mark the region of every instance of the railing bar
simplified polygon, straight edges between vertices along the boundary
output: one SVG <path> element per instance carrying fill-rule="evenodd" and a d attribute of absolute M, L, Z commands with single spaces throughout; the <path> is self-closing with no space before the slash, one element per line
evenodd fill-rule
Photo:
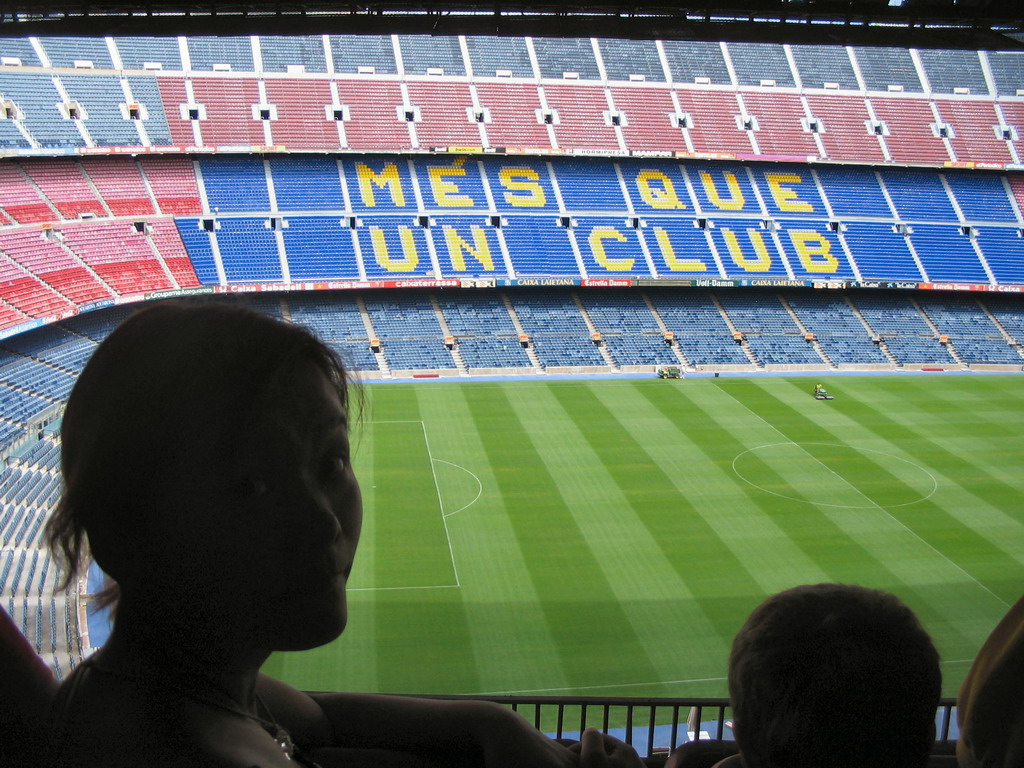
<path fill-rule="evenodd" d="M 725 708 L 725 706 L 719 706 L 719 710 L 717 726 L 716 740 L 723 740 L 724 736 Z"/>
<path fill-rule="evenodd" d="M 625 742 L 631 746 L 632 746 L 633 715 L 634 705 L 630 704 L 627 707 L 626 734 Z"/>
<path fill-rule="evenodd" d="M 672 718 L 670 742 L 670 746 L 673 750 L 677 745 L 680 706 L 677 704 L 673 704 L 672 709 L 673 713 Z"/>
<path fill-rule="evenodd" d="M 563 738 L 564 707 L 565 705 L 559 703 L 557 711 L 557 715 L 556 738 Z"/>
<path fill-rule="evenodd" d="M 941 740 L 944 741 L 948 741 L 952 717 L 952 707 L 946 705 L 942 707 L 943 713 L 942 719 Z"/>
<path fill-rule="evenodd" d="M 583 703 L 581 706 L 580 715 L 580 724 L 579 729 L 582 739 L 582 734 L 585 729 L 586 731 L 586 726 L 587 704 Z"/>
<path fill-rule="evenodd" d="M 542 730 L 541 725 L 541 709 L 542 703 L 538 701 L 535 704 L 534 727 L 538 730 Z"/>
<path fill-rule="evenodd" d="M 607 734 L 609 730 L 610 716 L 610 704 L 605 704 L 603 708 L 603 715 L 602 732 Z"/>
<path fill-rule="evenodd" d="M 646 755 L 649 756 L 653 753 L 654 747 L 656 716 L 656 705 L 652 704 L 650 707 L 650 714 L 648 732 L 647 750 Z"/>

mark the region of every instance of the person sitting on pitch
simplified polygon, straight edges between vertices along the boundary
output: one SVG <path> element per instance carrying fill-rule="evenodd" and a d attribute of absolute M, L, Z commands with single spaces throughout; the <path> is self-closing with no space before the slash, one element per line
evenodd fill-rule
<path fill-rule="evenodd" d="M 98 565 L 117 583 L 117 606 L 110 640 L 76 669 L 57 692 L 49 763 L 58 768 L 272 767 L 295 765 L 450 765 L 557 768 L 641 765 L 631 748 L 593 731 L 575 751 L 543 736 L 520 716 L 497 704 L 341 693 L 306 694 L 258 672 L 272 652 L 314 648 L 336 638 L 347 624 L 346 588 L 362 526 L 361 496 L 349 456 L 349 389 L 346 371 L 331 350 L 301 327 L 228 305 L 169 302 L 142 309 L 119 326 L 96 350 L 70 395 L 63 421 L 64 494 L 47 528 L 50 545 L 67 560 L 67 582 L 72 580 L 88 549 Z M 331 752 L 337 748 L 400 751 L 395 752 Z"/>
<path fill-rule="evenodd" d="M 892 594 L 857 586 L 835 584 L 802 585 L 771 596 L 753 611 L 735 638 L 729 660 L 728 683 L 734 716 L 733 728 L 743 768 L 924 768 L 935 736 L 935 719 L 941 686 L 938 652 L 912 611 Z"/>

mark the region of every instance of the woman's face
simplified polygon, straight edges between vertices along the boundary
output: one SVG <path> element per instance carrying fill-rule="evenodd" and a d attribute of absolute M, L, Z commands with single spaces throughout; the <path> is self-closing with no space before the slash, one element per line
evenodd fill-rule
<path fill-rule="evenodd" d="M 311 362 L 301 361 L 283 376 L 271 403 L 237 433 L 241 435 L 236 456 L 227 458 L 228 476 L 219 478 L 219 510 L 199 501 L 205 521 L 200 524 L 210 548 L 197 564 L 212 572 L 196 574 L 203 589 L 213 589 L 215 601 L 224 607 L 254 646 L 274 650 L 298 650 L 317 646 L 336 638 L 347 624 L 346 589 L 360 532 L 362 513 L 360 490 L 350 462 L 347 416 L 331 381 Z"/>

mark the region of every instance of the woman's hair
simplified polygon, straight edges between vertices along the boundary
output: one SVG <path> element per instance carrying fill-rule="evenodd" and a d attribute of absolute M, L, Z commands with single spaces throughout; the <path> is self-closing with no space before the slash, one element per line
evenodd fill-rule
<path fill-rule="evenodd" d="M 117 582 L 130 570 L 134 544 L 164 515 L 173 515 L 187 472 L 207 476 L 227 467 L 254 414 L 271 403 L 285 374 L 304 361 L 312 363 L 335 385 L 345 411 L 349 405 L 349 375 L 335 353 L 306 329 L 236 305 L 217 302 L 198 303 L 174 300 L 143 307 L 118 326 L 92 355 L 69 396 L 62 423 L 63 495 L 46 527 L 47 542 L 64 569 L 63 589 L 73 581 L 84 562 L 86 545 L 102 569 Z M 117 599 L 115 588 L 100 597 L 107 604 Z"/>

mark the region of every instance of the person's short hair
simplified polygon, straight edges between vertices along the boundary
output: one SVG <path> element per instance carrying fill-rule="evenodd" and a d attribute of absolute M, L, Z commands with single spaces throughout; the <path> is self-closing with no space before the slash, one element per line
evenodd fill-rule
<path fill-rule="evenodd" d="M 147 305 L 122 322 L 93 353 L 69 396 L 62 422 L 63 495 L 47 526 L 48 544 L 65 567 L 66 586 L 83 562 L 86 546 L 101 568 L 118 582 L 130 567 L 130 549 L 137 534 L 161 515 L 172 515 L 181 495 L 175 491 L 191 474 L 208 475 L 225 465 L 255 412 L 272 404 L 276 387 L 294 366 L 308 360 L 318 367 L 337 389 L 344 409 L 348 406 L 348 374 L 335 353 L 305 328 L 227 302 L 193 302 L 178 300 Z"/>
<path fill-rule="evenodd" d="M 841 583 L 798 586 L 770 597 L 753 611 L 734 640 L 729 662 L 729 687 L 737 740 L 746 768 L 814 768 L 831 767 L 912 768 L 926 764 L 934 738 L 936 710 L 941 692 L 939 656 L 931 640 L 912 611 L 893 594 Z"/>

